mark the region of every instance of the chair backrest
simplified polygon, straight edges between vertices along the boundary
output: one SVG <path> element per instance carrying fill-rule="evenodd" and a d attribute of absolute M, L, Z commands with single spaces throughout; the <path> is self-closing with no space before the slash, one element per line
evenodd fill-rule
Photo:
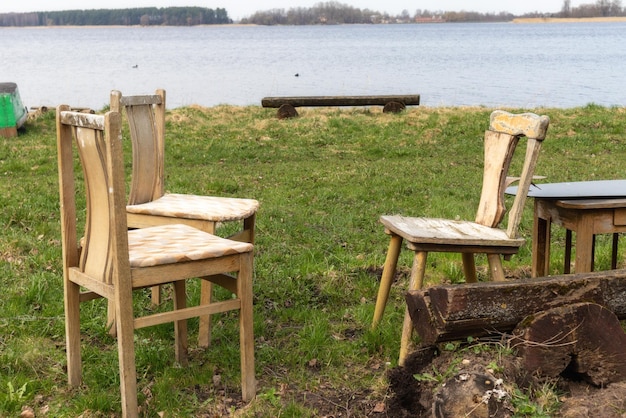
<path fill-rule="evenodd" d="M 520 137 L 525 136 L 527 140 L 527 145 L 517 193 L 509 213 L 507 228 L 507 235 L 512 238 L 516 238 L 525 202 L 532 179 L 542 142 L 545 138 L 550 119 L 546 116 L 539 116 L 531 113 L 513 114 L 498 110 L 491 113 L 489 130 L 485 131 L 484 156 L 484 167 L 482 193 L 476 218 L 476 222 L 486 226 L 495 227 L 499 225 L 506 212 L 504 201 L 508 172 Z"/>
<path fill-rule="evenodd" d="M 103 116 L 69 111 L 69 106 L 62 105 L 57 108 L 57 138 L 58 162 L 61 208 L 62 241 L 64 268 L 77 268 L 88 276 L 109 285 L 113 283 L 113 276 L 123 270 L 130 272 L 128 264 L 128 244 L 125 206 L 125 191 L 121 139 L 121 120 L 118 112 L 109 112 Z M 76 181 L 73 143 L 76 144 L 83 172 L 84 186 L 86 197 L 86 221 L 83 238 L 79 238 L 77 226 Z"/>
<path fill-rule="evenodd" d="M 164 153 L 165 113 L 165 90 L 157 90 L 154 95 L 123 96 L 121 92 L 115 90 L 111 92 L 110 109 L 121 114 L 123 107 L 126 111 L 132 145 L 132 176 L 128 200 L 128 205 L 146 203 L 157 199 L 164 195 Z"/>

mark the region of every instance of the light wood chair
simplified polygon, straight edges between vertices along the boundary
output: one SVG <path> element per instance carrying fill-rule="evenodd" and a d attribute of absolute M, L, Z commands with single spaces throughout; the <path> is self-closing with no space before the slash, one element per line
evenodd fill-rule
<path fill-rule="evenodd" d="M 81 381 L 80 303 L 98 298 L 106 298 L 115 311 L 123 417 L 134 417 L 138 414 L 134 340 L 134 329 L 170 322 L 175 322 L 175 359 L 184 366 L 187 362 L 187 318 L 239 309 L 242 398 L 247 401 L 255 396 L 252 280 L 253 272 L 253 245 L 218 237 L 187 225 L 174 224 L 129 230 L 127 225 L 124 170 L 121 137 L 121 117 L 116 111 L 100 115 L 72 112 L 64 105 L 57 108 L 57 140 L 61 214 L 67 365 L 70 386 L 78 386 Z M 133 310 L 133 290 L 172 282 L 174 289 L 174 309 L 169 311 L 145 316 L 136 316 Z M 213 279 L 233 294 L 233 298 L 225 301 L 187 307 L 185 289 L 187 280 L 192 278 Z M 84 233 L 79 233 L 77 217 L 83 210 L 77 207 L 77 183 L 83 178 L 86 200 Z M 82 177 L 75 173 L 75 153 L 79 156 L 83 171 Z M 237 277 L 229 279 L 221 273 L 237 272 Z"/>
<path fill-rule="evenodd" d="M 255 218 L 259 205 L 258 201 L 249 199 L 168 193 L 164 192 L 165 128 L 166 92 L 160 88 L 152 95 L 123 96 L 120 91 L 113 90 L 110 95 L 110 110 L 121 113 L 126 112 L 132 144 L 132 176 L 127 208 L 128 226 L 133 228 L 180 223 L 192 226 L 215 235 L 218 223 L 238 222 L 242 224 L 240 230 L 227 238 L 239 241 L 253 243 L 255 234 Z M 199 341 L 202 346 L 208 346 L 210 339 L 210 317 L 201 317 L 200 322 L 200 334 Z M 210 303 L 212 299 L 212 286 L 210 281 L 203 281 L 201 292 L 202 303 Z M 155 304 L 161 304 L 161 286 L 155 286 L 152 290 L 152 299 Z M 112 323 L 112 311 L 108 319 Z"/>
<path fill-rule="evenodd" d="M 505 280 L 500 256 L 509 257 L 517 252 L 525 240 L 516 235 L 542 142 L 548 129 L 549 117 L 528 113 L 516 115 L 502 111 L 495 111 L 491 114 L 489 130 L 484 133 L 484 167 L 482 191 L 475 222 L 420 217 L 382 216 L 380 220 L 391 238 L 379 288 L 373 320 L 373 328 L 377 326 L 382 317 L 393 280 L 403 240 L 406 240 L 408 248 L 415 252 L 410 277 L 409 290 L 422 288 L 428 252 L 454 252 L 462 254 L 463 270 L 467 282 L 476 282 L 474 253 L 486 254 L 492 280 Z M 504 192 L 511 179 L 507 177 L 515 149 L 521 136 L 527 136 L 527 146 L 519 184 L 519 189 L 508 215 L 507 230 L 498 228 L 506 213 Z M 399 360 L 402 365 L 408 352 L 413 327 L 407 311 L 404 321 Z"/>

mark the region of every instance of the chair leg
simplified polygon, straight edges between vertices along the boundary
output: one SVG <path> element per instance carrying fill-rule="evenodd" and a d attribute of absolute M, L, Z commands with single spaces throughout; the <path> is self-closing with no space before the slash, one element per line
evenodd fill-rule
<path fill-rule="evenodd" d="M 253 253 L 249 252 L 241 255 L 241 265 L 237 280 L 237 295 L 241 302 L 240 313 L 240 341 L 241 363 L 242 398 L 246 402 L 252 400 L 256 395 L 256 382 L 255 375 L 254 354 L 253 289 Z"/>
<path fill-rule="evenodd" d="M 118 351 L 120 378 L 120 383 L 122 406 L 122 416 L 132 418 L 138 417 L 137 382 L 134 341 L 134 318 L 132 304 L 132 290 L 129 288 L 126 293 L 117 286 L 116 292 L 119 292 L 114 299 L 117 301 L 115 309 Z"/>
<path fill-rule="evenodd" d="M 247 242 L 254 244 L 255 236 L 255 219 L 256 215 L 254 214 L 249 217 L 245 219 L 244 220 L 244 229 L 247 233 Z"/>
<path fill-rule="evenodd" d="M 108 301 L 107 299 L 107 325 L 109 332 L 110 335 L 114 338 L 116 338 L 117 334 L 117 330 L 115 318 L 115 306 L 114 301 L 109 299 Z"/>
<path fill-rule="evenodd" d="M 255 214 L 249 217 L 244 219 L 243 224 L 243 229 L 240 231 L 226 238 L 237 241 L 244 242 L 254 243 L 255 235 Z"/>
<path fill-rule="evenodd" d="M 494 281 L 505 281 L 505 278 L 501 259 L 499 254 L 487 254 L 488 261 L 490 268 L 491 276 Z"/>
<path fill-rule="evenodd" d="M 235 234 L 228 237 L 228 239 L 244 242 L 254 243 L 255 235 L 255 213 L 249 217 L 243 220 L 243 229 Z M 199 328 L 198 345 L 201 347 L 209 347 L 211 340 L 211 316 L 209 315 L 199 317 Z M 201 284 L 201 289 L 200 304 L 203 305 L 212 303 L 213 286 L 211 282 L 207 280 L 203 280 Z M 211 223 L 204 231 L 215 235 L 215 223 Z"/>
<path fill-rule="evenodd" d="M 395 273 L 403 239 L 401 236 L 395 235 L 391 235 L 391 238 L 383 270 L 375 307 L 372 325 L 372 329 L 376 328 L 382 317 L 386 306 Z"/>
<path fill-rule="evenodd" d="M 69 385 L 74 386 L 80 385 L 82 378 L 81 354 L 80 345 L 80 317 L 79 313 L 80 295 L 80 286 L 65 279 L 65 286 L 64 290 L 66 343 L 67 367 L 68 379 Z"/>
<path fill-rule="evenodd" d="M 161 298 L 161 287 L 162 286 L 158 285 L 157 286 L 153 286 L 151 289 L 151 293 L 152 303 L 155 305 L 160 305 L 162 301 Z"/>
<path fill-rule="evenodd" d="M 199 317 L 199 324 L 198 345 L 201 347 L 207 347 L 210 345 L 211 333 L 211 315 L 204 315 Z M 202 280 L 201 284 L 200 305 L 209 305 L 212 301 L 212 283 L 207 280 Z"/>
<path fill-rule="evenodd" d="M 463 268 L 465 277 L 467 283 L 476 283 L 477 279 L 474 254 L 472 253 L 462 253 Z"/>
<path fill-rule="evenodd" d="M 422 288 L 424 279 L 427 258 L 428 252 L 417 251 L 414 256 L 414 260 L 411 272 L 410 284 L 409 285 L 409 290 L 417 290 Z M 401 344 L 398 365 L 403 366 L 410 349 L 413 332 L 413 326 L 407 307 L 405 313 L 402 331 Z"/>
<path fill-rule="evenodd" d="M 174 321 L 175 335 L 175 357 L 177 362 L 182 366 L 186 366 L 188 362 L 187 354 L 188 352 L 188 338 L 187 319 Z M 184 279 L 174 282 L 174 309 L 177 310 L 186 308 L 186 288 Z"/>

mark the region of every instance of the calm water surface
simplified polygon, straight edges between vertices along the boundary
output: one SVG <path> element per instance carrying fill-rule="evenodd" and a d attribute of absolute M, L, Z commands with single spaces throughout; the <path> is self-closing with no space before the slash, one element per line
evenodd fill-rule
<path fill-rule="evenodd" d="M 211 106 L 220 104 L 259 105 L 264 96 L 319 95 L 419 94 L 425 106 L 459 106 L 468 105 L 534 107 L 572 107 L 595 103 L 603 105 L 626 105 L 626 23 L 515 24 L 364 25 L 276 27 L 217 27 L 86 28 L 0 28 L 1 81 L 17 82 L 26 106 L 53 106 L 62 103 L 99 109 L 108 103 L 109 90 L 119 89 L 126 94 L 144 94 L 161 87 L 167 89 L 169 109 L 192 104 Z"/>

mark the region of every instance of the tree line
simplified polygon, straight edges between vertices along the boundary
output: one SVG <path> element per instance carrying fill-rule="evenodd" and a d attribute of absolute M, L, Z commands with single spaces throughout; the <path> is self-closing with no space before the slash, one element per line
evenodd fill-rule
<path fill-rule="evenodd" d="M 412 15 L 407 9 L 395 16 L 368 9 L 361 9 L 335 1 L 320 2 L 309 8 L 274 9 L 256 12 L 249 17 L 242 19 L 240 23 L 263 25 L 298 25 L 343 24 L 410 23 L 443 22 L 507 22 L 517 17 L 564 17 L 568 18 L 626 16 L 626 8 L 622 7 L 621 0 L 598 0 L 594 3 L 571 7 L 571 0 L 564 0 L 561 11 L 546 15 L 538 12 L 516 16 L 508 12 L 492 13 L 481 13 L 470 11 L 437 11 L 417 9 Z M 150 8 L 82 10 L 75 10 L 48 12 L 14 13 L 0 14 L 0 26 L 74 26 L 137 25 L 147 26 L 154 25 L 188 26 L 207 24 L 233 24 L 225 8 L 178 7 Z"/>
<path fill-rule="evenodd" d="M 620 0 L 599 0 L 592 4 L 585 4 L 572 8 L 571 5 L 571 0 L 564 0 L 563 5 L 558 17 L 573 18 L 600 17 L 626 16 L 626 9 L 622 7 L 622 4 Z"/>
<path fill-rule="evenodd" d="M 311 8 L 274 9 L 263 11 L 258 11 L 249 17 L 242 19 L 241 23 L 264 25 L 305 25 L 328 24 L 346 24 L 357 23 L 361 24 L 382 23 L 415 23 L 438 22 L 501 22 L 510 21 L 517 17 L 546 17 L 545 13 L 535 12 L 517 16 L 507 12 L 493 13 L 482 13 L 470 11 L 439 11 L 418 9 L 412 14 L 407 10 L 403 10 L 400 15 L 391 15 L 368 9 L 361 9 L 334 1 L 317 3 Z M 626 16 L 626 11 L 622 6 L 620 0 L 599 0 L 593 4 L 586 4 L 572 8 L 569 0 L 564 0 L 563 10 L 547 15 L 551 17 L 590 17 L 613 16 Z"/>
<path fill-rule="evenodd" d="M 77 10 L 42 12 L 16 13 L 6 13 L 0 14 L 0 26 L 96 26 L 119 25 L 140 25 L 145 26 L 156 25 L 187 26 L 207 24 L 228 24 L 232 22 L 225 9 L 221 8 L 214 9 L 197 7 L 170 7 L 164 8 L 148 7 L 146 8 L 120 9 Z"/>
<path fill-rule="evenodd" d="M 430 21 L 437 22 L 447 21 L 452 22 L 467 22 L 471 21 L 484 22 L 505 21 L 514 19 L 512 14 L 503 12 L 498 14 L 483 14 L 475 12 L 449 12 L 422 10 L 418 9 L 412 16 L 407 10 L 403 10 L 401 14 L 396 16 L 368 9 L 361 9 L 334 1 L 317 3 L 311 8 L 300 7 L 288 9 L 274 9 L 263 11 L 258 11 L 249 17 L 242 19 L 240 23 L 263 25 L 306 25 L 329 24 L 362 24 L 426 22 Z"/>

